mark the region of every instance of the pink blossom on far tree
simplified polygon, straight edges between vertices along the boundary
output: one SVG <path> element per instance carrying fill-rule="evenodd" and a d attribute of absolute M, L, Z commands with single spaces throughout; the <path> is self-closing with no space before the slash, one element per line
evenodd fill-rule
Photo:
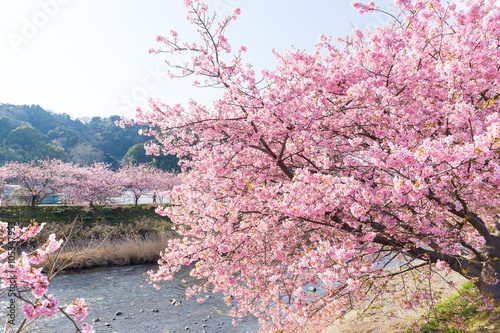
<path fill-rule="evenodd" d="M 232 316 L 256 315 L 266 331 L 320 331 L 350 310 L 363 308 L 366 300 L 383 300 L 386 283 L 393 275 L 383 269 L 392 261 L 423 279 L 442 269 L 450 269 L 475 282 L 482 294 L 500 302 L 500 190 L 500 70 L 500 9 L 493 0 L 472 0 L 458 6 L 452 1 L 398 0 L 390 22 L 374 31 L 355 30 L 353 36 L 335 42 L 322 35 L 313 53 L 297 50 L 276 54 L 277 66 L 257 74 L 250 65 L 243 62 L 244 47 L 234 52 L 225 32 L 239 11 L 217 23 L 201 2 L 186 1 L 189 21 L 199 29 L 200 41 L 183 43 L 178 36 L 158 37 L 161 46 L 152 53 L 166 55 L 172 77 L 196 76 L 197 85 L 222 87 L 224 95 L 209 107 L 192 100 L 186 107 L 150 99 L 150 111 L 138 110 L 136 123 L 150 125 L 150 132 L 161 143 L 148 148 L 159 153 L 190 157 L 180 162 L 184 170 L 183 183 L 172 191 L 173 205 L 164 209 L 184 238 L 171 240 L 163 255 L 157 272 L 149 272 L 153 281 L 169 279 L 183 266 L 195 263 L 190 275 L 200 278 L 200 284 L 187 289 L 189 297 L 208 288 L 226 293 Z M 429 301 L 431 292 L 418 285 L 407 290 L 403 308 L 412 308 Z M 192 53 L 192 62 L 180 65 L 168 59 L 170 53 Z M 360 12 L 378 11 L 374 4 L 354 3 Z"/>
<path fill-rule="evenodd" d="M 95 203 L 102 204 L 109 202 L 111 198 L 120 196 L 123 192 L 118 189 L 119 185 L 118 179 L 113 171 L 109 169 L 109 165 L 102 163 L 94 163 L 93 165 L 80 167 L 75 166 L 73 172 L 73 176 L 67 180 L 72 182 L 68 186 L 67 191 L 71 191 L 71 197 L 77 202 L 88 202 L 89 206 L 92 208 Z"/>
<path fill-rule="evenodd" d="M 20 187 L 14 194 L 19 197 L 24 199 L 33 208 L 51 194 L 57 193 L 65 186 L 66 178 L 73 167 L 71 164 L 63 162 L 59 160 L 41 160 L 36 162 L 21 163 L 17 162 L 10 162 L 1 167 L 0 170 L 4 178 L 11 179 Z"/>
<path fill-rule="evenodd" d="M 142 164 L 137 165 L 130 165 L 122 167 L 121 169 L 117 171 L 116 176 L 119 184 L 134 195 L 134 202 L 136 207 L 140 197 L 149 191 L 157 191 L 155 192 L 170 190 L 177 184 L 176 181 L 177 177 L 175 174 L 166 172 L 156 168 Z"/>

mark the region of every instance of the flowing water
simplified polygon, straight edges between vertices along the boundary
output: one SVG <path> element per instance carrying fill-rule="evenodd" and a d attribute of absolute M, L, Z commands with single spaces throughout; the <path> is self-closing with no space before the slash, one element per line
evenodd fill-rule
<path fill-rule="evenodd" d="M 188 268 L 182 270 L 174 280 L 162 282 L 160 290 L 156 290 L 152 285 L 148 284 L 143 273 L 152 269 L 157 269 L 157 264 L 122 267 L 103 267 L 78 271 L 70 271 L 56 277 L 49 285 L 49 292 L 55 295 L 57 299 L 62 300 L 61 304 L 67 304 L 77 298 L 85 298 L 90 309 L 89 314 L 85 321 L 93 325 L 96 332 L 144 333 L 167 332 L 255 332 L 260 327 L 254 316 L 237 320 L 238 326 L 234 327 L 231 322 L 232 317 L 226 314 L 229 308 L 222 301 L 223 295 L 211 293 L 200 295 L 205 299 L 204 303 L 199 304 L 195 297 L 186 301 L 184 291 L 190 282 L 196 282 L 189 274 Z M 75 332 L 73 327 L 69 320 L 58 314 L 56 318 L 45 319 L 41 324 L 41 332 L 62 333 Z M 171 304 L 175 301 L 181 301 L 178 305 Z"/>

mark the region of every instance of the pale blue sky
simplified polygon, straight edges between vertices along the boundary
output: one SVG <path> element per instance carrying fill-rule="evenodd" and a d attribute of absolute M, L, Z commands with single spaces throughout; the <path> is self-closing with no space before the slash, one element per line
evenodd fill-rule
<path fill-rule="evenodd" d="M 147 97 L 159 98 L 168 103 L 185 103 L 190 97 L 207 102 L 217 94 L 213 90 L 193 88 L 189 81 L 170 80 L 165 76 L 166 66 L 164 62 L 166 55 L 149 54 L 148 49 L 157 47 L 156 36 L 160 34 L 167 35 L 170 29 L 178 31 L 181 37 L 193 41 L 196 37 L 194 28 L 185 21 L 186 12 L 180 0 L 0 0 L 0 103 L 23 104 L 35 104 L 58 113 L 66 113 L 74 117 L 108 116 L 116 114 L 134 117 L 135 107 L 147 105 Z M 274 46 L 279 52 L 292 47 L 311 50 L 321 34 L 335 37 L 351 34 L 353 24 L 363 29 L 381 25 L 388 18 L 381 14 L 358 15 L 347 0 L 207 0 L 209 7 L 226 16 L 236 8 L 242 8 L 242 14 L 231 26 L 227 34 L 234 47 L 242 44 L 247 46 L 246 62 L 254 63 L 257 70 L 273 67 L 275 63 L 271 50 Z M 383 8 L 390 0 L 378 1 Z"/>

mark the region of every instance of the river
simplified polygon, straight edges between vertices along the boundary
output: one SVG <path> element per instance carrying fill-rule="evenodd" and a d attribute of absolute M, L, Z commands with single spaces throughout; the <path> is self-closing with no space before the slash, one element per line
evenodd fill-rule
<path fill-rule="evenodd" d="M 255 332 L 260 327 L 255 317 L 248 317 L 237 320 L 239 326 L 235 327 L 230 323 L 232 318 L 227 314 L 228 308 L 222 301 L 223 295 L 210 293 L 201 295 L 206 301 L 200 305 L 196 300 L 197 296 L 186 301 L 184 291 L 190 281 L 195 282 L 189 275 L 189 268 L 183 269 L 174 280 L 161 282 L 161 290 L 156 290 L 152 285 L 148 284 L 143 273 L 151 269 L 156 269 L 158 265 L 151 264 L 121 267 L 102 267 L 77 271 L 69 271 L 58 276 L 50 283 L 49 291 L 66 304 L 77 298 L 85 298 L 90 309 L 86 321 L 94 326 L 95 332 L 143 333 L 204 332 L 208 333 L 217 332 Z M 60 333 L 74 332 L 73 325 L 59 314 L 55 317 L 39 322 L 43 327 L 41 332 Z M 172 304 L 173 300 L 182 301 L 178 306 Z"/>

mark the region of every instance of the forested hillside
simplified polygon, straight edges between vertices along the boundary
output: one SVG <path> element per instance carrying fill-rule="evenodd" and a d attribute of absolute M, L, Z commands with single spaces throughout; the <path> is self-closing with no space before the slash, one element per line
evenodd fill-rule
<path fill-rule="evenodd" d="M 177 170 L 177 159 L 171 156 L 146 156 L 142 145 L 149 138 L 138 134 L 140 127 L 134 126 L 123 129 L 114 125 L 114 121 L 119 119 L 119 116 L 112 116 L 108 118 L 95 117 L 91 118 L 73 119 L 68 114 L 58 114 L 47 111 L 37 105 L 22 105 L 0 104 L 0 166 L 9 161 L 27 162 L 44 158 L 54 158 L 83 165 L 87 165 L 97 162 L 105 162 L 111 164 L 113 168 L 118 168 L 120 164 L 127 164 L 148 163 L 164 169 L 172 169 Z M 127 159 L 124 158 L 128 151 Z"/>

